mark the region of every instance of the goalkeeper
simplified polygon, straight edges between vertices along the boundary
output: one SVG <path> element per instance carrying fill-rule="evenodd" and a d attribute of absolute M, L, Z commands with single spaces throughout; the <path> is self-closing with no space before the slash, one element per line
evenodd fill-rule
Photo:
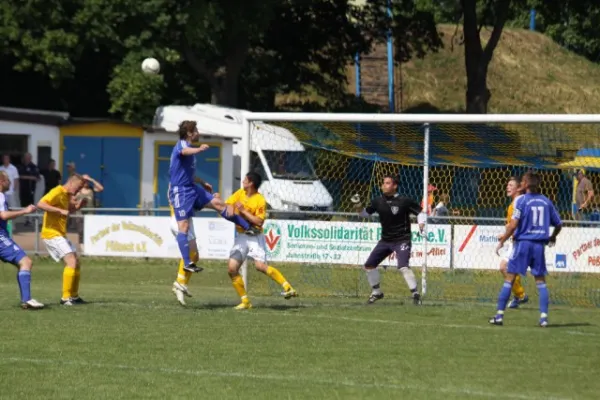
<path fill-rule="evenodd" d="M 370 205 L 364 208 L 359 204 L 360 200 L 357 195 L 352 198 L 361 217 L 367 217 L 375 213 L 379 214 L 382 231 L 381 238 L 369 256 L 364 266 L 368 282 L 372 288 L 372 292 L 368 300 L 368 304 L 372 304 L 385 297 L 380 288 L 380 274 L 377 268 L 386 258 L 395 253 L 398 271 L 402 274 L 411 292 L 414 304 L 419 305 L 421 301 L 420 295 L 417 290 L 417 282 L 414 274 L 409 265 L 411 250 L 411 229 L 410 214 L 418 215 L 419 228 L 422 234 L 427 217 L 419 204 L 411 199 L 401 196 L 397 193 L 399 182 L 397 177 L 389 175 L 384 177 L 381 189 L 383 194 L 373 199 Z"/>

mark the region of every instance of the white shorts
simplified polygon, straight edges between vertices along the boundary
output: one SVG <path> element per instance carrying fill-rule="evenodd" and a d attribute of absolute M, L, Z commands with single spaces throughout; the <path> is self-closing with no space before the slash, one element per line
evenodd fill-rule
<path fill-rule="evenodd" d="M 230 257 L 241 262 L 245 261 L 248 257 L 256 261 L 265 263 L 267 262 L 266 251 L 266 242 L 263 234 L 257 235 L 249 235 L 238 233 L 234 241 L 234 245 L 230 252 Z"/>
<path fill-rule="evenodd" d="M 194 227 L 193 220 L 194 219 L 190 218 L 188 220 L 189 224 L 188 233 L 188 241 L 195 241 L 196 237 Z M 176 237 L 178 233 L 178 225 L 174 215 L 172 215 L 170 219 L 170 227 L 172 234 Z"/>
<path fill-rule="evenodd" d="M 57 262 L 61 261 L 67 254 L 72 253 L 76 253 L 75 247 L 73 245 L 70 240 L 65 237 L 57 237 L 50 239 L 42 239 L 51 257 Z"/>
<path fill-rule="evenodd" d="M 508 262 L 513 252 L 513 245 L 512 241 L 508 242 L 507 242 L 500 252 L 502 260 Z"/>

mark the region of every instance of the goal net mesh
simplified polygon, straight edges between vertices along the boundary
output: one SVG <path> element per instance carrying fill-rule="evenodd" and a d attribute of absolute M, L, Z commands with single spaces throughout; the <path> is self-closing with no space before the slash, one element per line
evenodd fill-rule
<path fill-rule="evenodd" d="M 588 201 L 585 211 L 576 212 L 577 190 L 584 197 L 600 184 L 600 126 L 593 124 L 434 124 L 430 125 L 428 205 L 430 209 L 427 250 L 427 297 L 434 300 L 457 301 L 495 301 L 502 280 L 498 270 L 501 258 L 495 254 L 498 234 L 503 233 L 509 199 L 506 193 L 508 179 L 534 169 L 542 175 L 542 193 L 555 202 L 566 227 L 554 248 L 548 248 L 546 252 L 551 300 L 554 304 L 600 306 L 600 217 L 595 200 Z M 366 296 L 371 291 L 361 266 L 379 238 L 378 218 L 362 219 L 356 213 L 352 197 L 358 194 L 363 204 L 380 194 L 380 185 L 385 175 L 396 175 L 400 178 L 399 193 L 421 202 L 423 197 L 424 125 L 402 123 L 293 122 L 252 122 L 250 170 L 260 173 L 264 180 L 261 190 L 269 205 L 268 221 L 265 225 L 269 262 L 281 267 L 286 277 L 307 296 Z M 407 297 L 409 293 L 392 257 L 382 264 L 382 288 L 387 296 Z M 412 267 L 418 275 L 424 262 L 423 243 L 413 224 Z M 274 293 L 280 289 L 250 272 L 251 292 Z M 527 276 L 523 282 L 532 301 L 537 296 L 533 279 Z M 587 180 L 579 181 L 575 173 L 582 170 Z"/>

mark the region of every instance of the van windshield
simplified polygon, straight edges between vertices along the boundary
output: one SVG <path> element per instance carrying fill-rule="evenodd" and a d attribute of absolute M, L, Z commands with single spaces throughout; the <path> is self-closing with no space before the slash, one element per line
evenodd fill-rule
<path fill-rule="evenodd" d="M 305 151 L 286 151 L 262 150 L 263 153 L 267 161 L 268 166 L 272 174 L 275 179 L 306 180 L 316 180 L 318 179 L 308 158 Z"/>

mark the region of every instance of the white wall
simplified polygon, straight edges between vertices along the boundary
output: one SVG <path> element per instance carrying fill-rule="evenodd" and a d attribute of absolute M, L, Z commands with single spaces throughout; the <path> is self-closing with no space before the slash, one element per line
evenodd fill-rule
<path fill-rule="evenodd" d="M 28 135 L 28 152 L 32 154 L 33 163 L 37 163 L 38 154 L 37 150 L 38 146 L 51 146 L 51 158 L 57 161 L 57 165 L 60 166 L 59 152 L 60 140 L 60 134 L 58 126 L 35 124 L 0 120 L 0 134 L 7 135 Z M 43 195 L 44 185 L 43 177 L 36 187 L 35 201 L 37 201 Z M 37 166 L 41 169 L 47 166 Z"/>
<path fill-rule="evenodd" d="M 147 204 L 154 201 L 155 151 L 155 142 L 173 142 L 177 140 L 176 134 L 170 133 L 156 133 L 144 132 L 143 138 L 142 169 L 142 204 Z M 221 187 L 214 190 L 221 192 L 222 197 L 227 197 L 232 194 L 233 184 L 233 168 L 232 142 L 221 138 L 212 137 L 210 138 L 202 137 L 199 142 L 209 145 L 219 143 L 221 147 L 221 169 L 220 173 L 221 179 Z"/>
<path fill-rule="evenodd" d="M 51 146 L 52 150 L 51 157 L 57 161 L 57 165 L 59 165 L 59 128 L 56 126 L 35 124 L 7 121 L 0 121 L 0 134 L 6 134 L 25 135 L 29 136 L 28 145 L 28 150 L 32 155 L 33 163 L 37 162 L 37 146 Z M 37 166 L 41 168 L 46 166 Z"/>

